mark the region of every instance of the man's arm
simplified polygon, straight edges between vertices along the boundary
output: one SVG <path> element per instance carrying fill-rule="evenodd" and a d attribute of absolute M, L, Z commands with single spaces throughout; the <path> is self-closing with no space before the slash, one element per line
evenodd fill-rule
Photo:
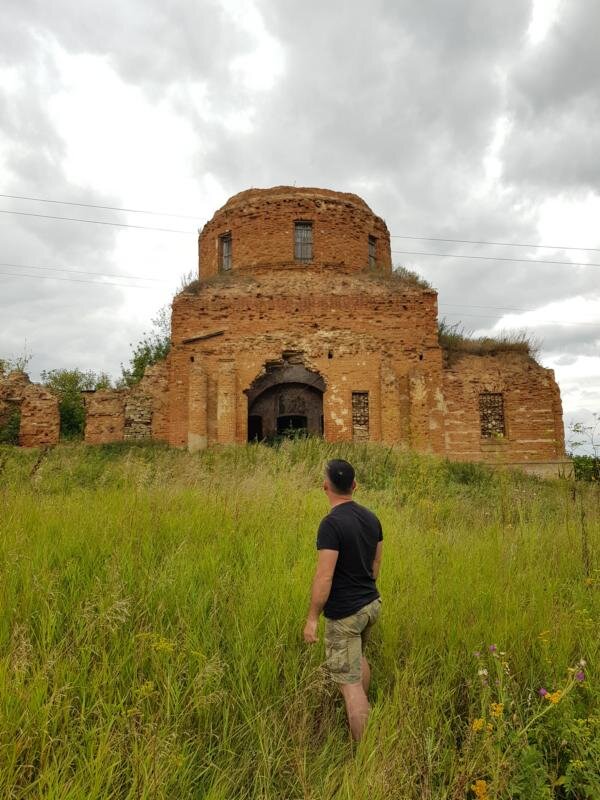
<path fill-rule="evenodd" d="M 381 565 L 383 541 L 379 541 L 376 548 L 376 551 L 372 567 L 373 576 L 375 580 L 377 579 Z"/>
<path fill-rule="evenodd" d="M 308 643 L 313 643 L 318 640 L 317 631 L 319 617 L 329 596 L 339 550 L 321 549 L 318 552 L 318 561 L 312 585 L 310 606 L 304 630 L 304 640 Z"/>

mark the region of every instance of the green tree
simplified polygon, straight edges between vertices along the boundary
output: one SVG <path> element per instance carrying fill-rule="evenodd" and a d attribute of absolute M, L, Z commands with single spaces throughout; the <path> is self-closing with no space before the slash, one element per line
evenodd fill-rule
<path fill-rule="evenodd" d="M 85 421 L 85 408 L 82 391 L 110 388 L 111 384 L 109 376 L 104 373 L 98 374 L 92 371 L 84 372 L 76 368 L 71 370 L 65 369 L 55 369 L 41 372 L 41 379 L 43 384 L 56 393 L 59 398 L 60 428 L 62 438 L 78 438 L 83 436 Z"/>
<path fill-rule="evenodd" d="M 147 367 L 165 358 L 169 352 L 171 346 L 169 308 L 165 305 L 159 311 L 156 317 L 152 319 L 152 330 L 143 334 L 141 339 L 133 348 L 128 368 L 121 364 L 122 373 L 120 384 L 129 387 L 136 385 L 142 378 Z"/>
<path fill-rule="evenodd" d="M 569 443 L 572 451 L 585 447 L 589 450 L 589 454 L 572 454 L 576 479 L 588 481 L 600 482 L 600 414 L 593 413 L 590 420 L 587 424 L 583 422 L 575 422 L 568 425 L 571 436 Z"/>

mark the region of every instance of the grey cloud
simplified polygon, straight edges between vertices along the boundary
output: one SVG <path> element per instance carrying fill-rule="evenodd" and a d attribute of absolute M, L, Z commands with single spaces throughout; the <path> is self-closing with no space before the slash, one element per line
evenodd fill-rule
<path fill-rule="evenodd" d="M 549 181 L 562 190 L 592 182 L 598 165 L 591 163 L 598 127 L 596 115 L 597 55 L 592 47 L 594 25 L 582 16 L 583 3 L 571 1 L 556 31 L 534 53 L 525 42 L 531 7 L 529 0 L 509 0 L 505 3 L 477 0 L 411 2 L 336 0 L 326 3 L 258 0 L 267 29 L 285 49 L 285 72 L 270 92 L 249 94 L 232 79 L 231 59 L 252 50 L 256 44 L 216 2 L 182 2 L 174 6 L 158 2 L 107 3 L 81 11 L 81 5 L 62 0 L 53 6 L 29 1 L 11 7 L 13 37 L 0 37 L 0 51 L 31 74 L 43 48 L 40 42 L 54 40 L 70 52 L 106 55 L 123 80 L 135 84 L 154 100 L 168 97 L 176 113 L 190 118 L 198 134 L 198 153 L 189 170 L 201 179 L 211 172 L 228 195 L 247 187 L 291 183 L 328 186 L 359 193 L 387 222 L 391 232 L 501 241 L 536 241 L 538 209 Z M 394 254 L 394 260 L 422 272 L 440 291 L 440 305 L 538 307 L 556 299 L 598 292 L 594 272 L 555 265 L 517 264 Z M 44 113 L 44 84 L 36 78 L 12 119 L 14 183 L 33 190 L 98 202 L 97 192 L 68 185 L 61 171 L 62 147 Z M 115 233 L 90 226 L 40 225 L 20 221 L 11 252 L 111 267 Z M 500 191 L 474 191 L 484 180 L 484 159 L 498 119 L 507 113 L 514 123 L 504 151 L 505 179 Z M 550 327 L 542 331 L 546 350 L 572 357 L 597 347 L 593 330 Z M 394 249 L 537 258 L 540 252 L 396 239 Z M 102 290 L 98 315 L 82 319 L 103 343 L 116 336 L 109 326 L 111 302 L 117 310 L 122 297 L 116 288 L 114 296 Z M 473 329 L 491 327 L 504 312 L 499 309 L 463 308 L 463 322 Z M 222 115 L 235 110 L 251 110 L 255 127 L 248 133 L 230 128 Z M 65 330 L 54 304 L 48 322 L 55 354 Z M 212 117 L 199 105 L 190 86 L 206 84 Z M 544 252 L 544 258 L 569 261 L 569 254 Z M 50 85 L 57 79 L 49 63 L 42 72 Z M 581 43 L 582 67 L 571 56 Z M 89 355 L 101 352 L 96 341 L 89 343 Z M 71 349 L 84 359 L 86 344 Z M 119 205 L 117 186 L 108 204 Z M 461 318 L 461 308 L 453 308 L 452 320 Z M 10 111 L 0 104 L 0 122 Z"/>
<path fill-rule="evenodd" d="M 526 183 L 566 191 L 579 188 L 600 190 L 600 169 L 597 156 L 600 146 L 600 52 L 597 39 L 600 22 L 600 5 L 582 0 L 572 0 L 560 6 L 560 17 L 548 36 L 538 47 L 528 52 L 512 71 L 510 86 L 510 110 L 514 124 L 513 134 L 509 137 L 504 152 L 507 178 L 516 183 Z"/>

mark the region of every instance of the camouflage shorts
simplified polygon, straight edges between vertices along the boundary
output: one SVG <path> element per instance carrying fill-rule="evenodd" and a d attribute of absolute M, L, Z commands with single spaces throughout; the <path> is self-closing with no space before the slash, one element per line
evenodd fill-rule
<path fill-rule="evenodd" d="M 371 628 L 379 616 L 382 598 L 378 598 L 360 609 L 354 614 L 341 619 L 326 619 L 325 630 L 325 648 L 327 664 L 334 682 L 342 684 L 353 684 L 361 682 L 361 661 L 363 653 L 363 647 Z"/>

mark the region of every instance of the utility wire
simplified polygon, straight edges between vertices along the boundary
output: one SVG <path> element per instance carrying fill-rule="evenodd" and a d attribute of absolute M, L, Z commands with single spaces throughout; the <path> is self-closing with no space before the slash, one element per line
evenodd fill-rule
<path fill-rule="evenodd" d="M 463 308 L 489 309 L 493 310 L 512 311 L 523 313 L 533 313 L 539 310 L 535 308 L 511 307 L 502 307 L 485 305 L 471 304 L 441 303 L 439 304 L 446 307 Z"/>
<path fill-rule="evenodd" d="M 545 320 L 538 322 L 539 326 L 550 325 L 572 325 L 577 326 L 592 327 L 600 329 L 600 322 L 577 322 L 569 320 Z M 465 313 L 458 311 L 447 311 L 446 313 L 456 316 L 483 319 L 496 319 L 498 315 L 482 315 Z M 440 309 L 446 307 L 445 304 L 440 304 Z M 525 325 L 525 327 L 533 327 L 531 324 L 529 325 Z"/>
<path fill-rule="evenodd" d="M 587 251 L 600 252 L 600 248 L 550 245 L 540 244 L 503 242 L 481 241 L 461 239 L 449 239 L 438 237 L 412 236 L 408 235 L 395 235 L 391 234 L 390 238 L 397 238 L 421 241 L 433 241 L 482 245 L 499 246 L 541 248 L 559 250 L 583 250 Z"/>
<path fill-rule="evenodd" d="M 56 276 L 43 276 L 20 273 L 18 274 L 14 273 L 0 272 L 0 275 L 7 277 L 20 278 L 30 278 L 38 280 L 55 280 L 71 282 L 88 283 L 100 286 L 105 286 L 109 285 L 124 288 L 148 289 L 152 289 L 155 287 L 117 283 L 105 281 L 100 281 L 72 278 L 63 278 Z"/>
<path fill-rule="evenodd" d="M 159 212 L 146 210 L 127 208 L 116 207 L 86 203 L 81 203 L 54 199 L 31 197 L 7 194 L 0 194 L 0 198 L 5 198 L 47 203 L 108 210 L 131 213 L 136 213 L 159 216 L 198 220 L 198 215 L 185 215 L 167 212 Z"/>
<path fill-rule="evenodd" d="M 38 266 L 26 264 L 22 264 L 6 263 L 0 262 L 0 267 L 20 269 L 31 269 L 45 271 L 50 271 L 88 275 L 113 278 L 134 279 L 164 283 L 170 282 L 161 279 L 146 277 L 139 275 L 120 275 L 113 273 L 106 273 L 96 272 L 60 267 Z"/>
<path fill-rule="evenodd" d="M 504 242 L 450 238 L 446 238 L 435 236 L 421 236 L 402 234 L 390 234 L 390 238 L 396 238 L 420 241 L 432 241 L 491 246 L 523 247 L 558 250 L 578 250 L 600 252 L 600 248 L 526 243 Z M 160 216 L 194 220 L 198 220 L 198 215 L 187 215 L 170 212 L 159 212 L 142 209 L 128 208 L 86 203 L 81 203 L 50 198 L 42 198 L 0 193 L 0 198 L 16 199 L 30 201 L 89 208 L 94 208 L 129 213 L 138 213 L 156 216 Z M 93 220 L 78 220 L 76 221 L 97 222 Z M 166 230 L 157 228 L 148 228 L 152 230 Z M 171 231 L 185 233 L 184 231 Z"/>
<path fill-rule="evenodd" d="M 122 223 L 76 218 L 69 218 L 61 216 L 56 216 L 27 212 L 0 209 L 0 213 L 14 215 L 49 219 L 56 220 L 79 222 L 93 224 L 120 227 L 171 233 L 190 235 L 198 235 L 194 232 L 175 229 L 168 229 L 157 227 L 134 225 Z"/>
<path fill-rule="evenodd" d="M 493 256 L 469 255 L 465 254 L 443 253 L 416 251 L 391 250 L 392 253 L 397 254 L 428 256 L 463 259 L 477 260 L 500 261 L 517 263 L 542 264 L 590 267 L 600 267 L 600 263 L 586 262 L 578 262 L 537 259 L 524 259 Z"/>

